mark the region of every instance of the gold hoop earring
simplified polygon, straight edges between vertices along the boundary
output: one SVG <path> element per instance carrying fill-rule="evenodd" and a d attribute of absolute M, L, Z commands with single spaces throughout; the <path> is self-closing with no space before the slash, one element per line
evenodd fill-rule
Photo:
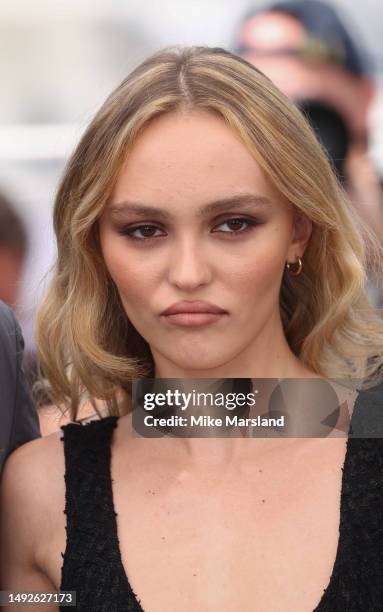
<path fill-rule="evenodd" d="M 286 268 L 289 272 L 292 275 L 296 276 L 300 274 L 303 266 L 301 258 L 298 255 L 297 260 L 298 267 L 296 270 L 292 270 L 291 266 L 292 264 L 288 262 L 286 264 Z"/>

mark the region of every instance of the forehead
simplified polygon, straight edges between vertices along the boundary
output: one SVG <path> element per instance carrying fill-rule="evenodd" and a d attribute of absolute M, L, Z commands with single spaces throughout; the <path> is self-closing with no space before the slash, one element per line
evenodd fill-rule
<path fill-rule="evenodd" d="M 271 50 L 285 47 L 298 46 L 305 40 L 305 31 L 301 23 L 292 16 L 281 12 L 271 12 L 269 13 L 261 13 L 250 18 L 244 23 L 240 34 L 241 40 L 241 44 L 251 48 L 255 47 L 259 50 Z"/>
<path fill-rule="evenodd" d="M 144 128 L 133 145 L 118 176 L 112 197 L 113 202 L 129 199 L 138 201 L 159 202 L 163 205 L 185 204 L 189 199 L 196 204 L 225 197 L 230 193 L 247 192 L 253 191 L 269 197 L 276 195 L 272 186 L 253 155 L 221 117 L 208 111 L 199 110 L 191 112 L 172 112 L 157 117 Z"/>

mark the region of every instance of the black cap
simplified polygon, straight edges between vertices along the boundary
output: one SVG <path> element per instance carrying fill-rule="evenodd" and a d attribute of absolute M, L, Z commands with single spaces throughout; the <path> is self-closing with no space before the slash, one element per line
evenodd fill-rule
<path fill-rule="evenodd" d="M 275 2 L 248 12 L 242 20 L 240 28 L 251 18 L 262 13 L 278 12 L 290 15 L 300 22 L 306 32 L 313 41 L 318 43 L 318 49 L 324 51 L 323 55 L 324 61 L 336 63 L 351 73 L 357 76 L 369 76 L 373 71 L 372 60 L 351 35 L 341 20 L 334 8 L 321 0 L 287 0 L 280 2 Z M 239 54 L 245 50 L 237 43 L 235 51 Z"/>

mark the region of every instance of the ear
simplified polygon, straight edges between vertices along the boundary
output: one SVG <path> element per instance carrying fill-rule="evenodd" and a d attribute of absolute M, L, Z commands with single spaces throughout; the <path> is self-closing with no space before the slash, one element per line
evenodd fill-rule
<path fill-rule="evenodd" d="M 295 210 L 294 212 L 292 237 L 286 260 L 295 264 L 297 257 L 302 257 L 309 241 L 312 231 L 312 221 L 302 212 Z"/>
<path fill-rule="evenodd" d="M 361 97 L 362 97 L 366 107 L 368 108 L 373 100 L 376 92 L 376 86 L 373 80 L 367 77 L 359 78 L 359 89 Z"/>
<path fill-rule="evenodd" d="M 378 108 L 374 108 L 373 103 L 376 93 L 376 86 L 373 80 L 367 77 L 359 78 L 355 77 L 354 95 L 352 104 L 353 112 L 351 116 L 352 123 L 348 124 L 353 136 L 354 145 L 360 147 L 367 154 L 369 141 L 369 129 L 371 110 L 376 113 Z"/>

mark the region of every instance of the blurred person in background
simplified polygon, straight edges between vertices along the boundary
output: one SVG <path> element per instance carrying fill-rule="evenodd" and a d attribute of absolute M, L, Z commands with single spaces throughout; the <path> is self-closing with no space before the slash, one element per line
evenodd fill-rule
<path fill-rule="evenodd" d="M 18 318 L 21 318 L 20 303 L 20 291 L 23 273 L 27 257 L 29 244 L 28 231 L 24 221 L 13 203 L 5 194 L 0 192 L 0 299 L 12 309 Z M 34 349 L 30 349 L 23 352 L 22 366 L 29 386 L 33 387 L 38 375 L 38 368 L 36 354 Z"/>
<path fill-rule="evenodd" d="M 0 193 L 0 299 L 13 309 L 17 310 L 17 302 L 19 294 L 20 284 L 26 258 L 28 243 L 27 232 L 23 221 L 19 214 L 10 200 L 2 193 Z"/>
<path fill-rule="evenodd" d="M 40 437 L 39 425 L 36 410 L 33 404 L 29 388 L 22 365 L 22 359 L 24 347 L 24 341 L 20 327 L 12 311 L 7 305 L 0 301 L 0 386 L 1 390 L 0 411 L 0 473 L 3 464 L 8 455 L 19 446 L 33 439 Z"/>
<path fill-rule="evenodd" d="M 320 140 L 327 151 L 340 180 L 345 188 L 358 215 L 383 246 L 383 199 L 379 177 L 368 155 L 369 135 L 369 113 L 376 89 L 372 73 L 371 61 L 359 44 L 351 35 L 334 8 L 320 0 L 293 0 L 284 2 L 275 2 L 249 12 L 242 20 L 235 36 L 235 51 L 262 71 L 287 95 L 295 101 L 309 119 Z M 381 284 L 381 271 L 376 269 L 372 259 L 369 263 L 367 288 L 370 299 L 376 308 L 383 308 L 383 290 Z"/>

